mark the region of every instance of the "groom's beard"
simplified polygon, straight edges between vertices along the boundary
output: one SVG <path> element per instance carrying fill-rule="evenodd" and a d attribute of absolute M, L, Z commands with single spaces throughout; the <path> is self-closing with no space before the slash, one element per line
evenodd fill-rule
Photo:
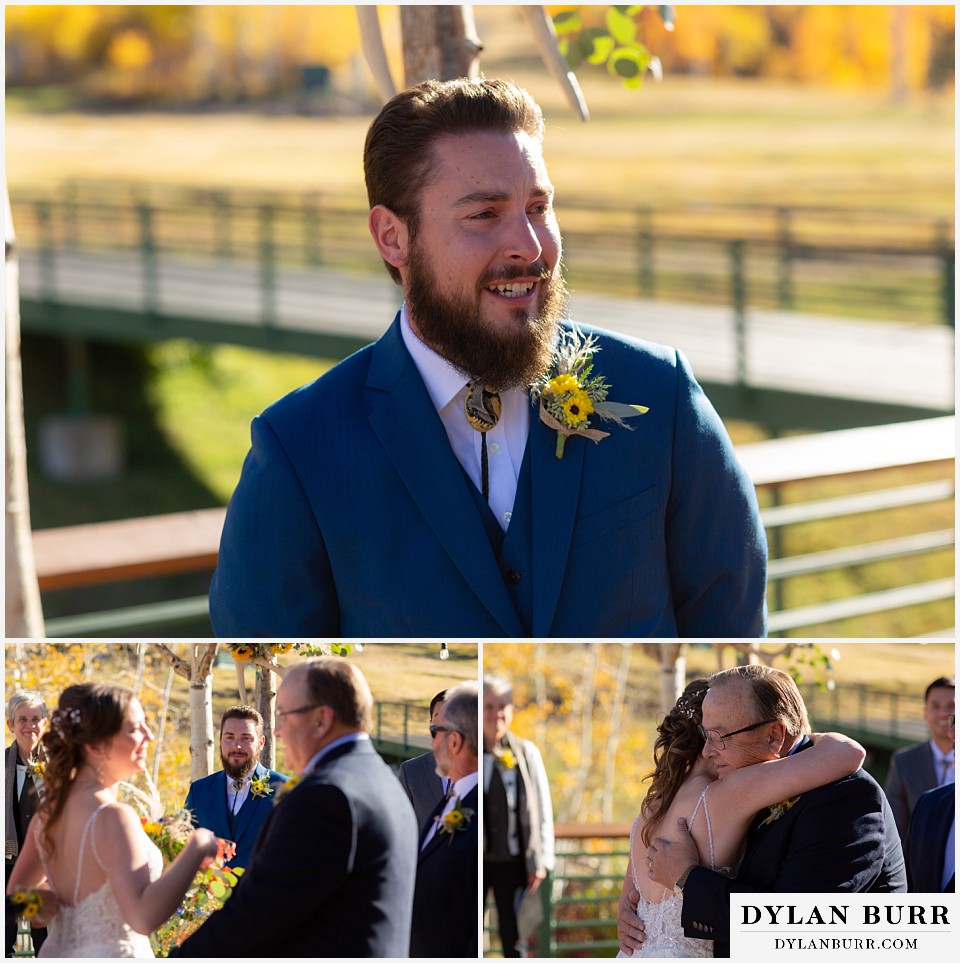
<path fill-rule="evenodd" d="M 256 757 L 251 757 L 247 758 L 241 763 L 233 762 L 221 752 L 221 759 L 224 771 L 230 779 L 244 779 L 256 766 Z"/>
<path fill-rule="evenodd" d="M 474 299 L 462 294 L 448 294 L 441 291 L 420 247 L 414 240 L 408 254 L 408 281 L 405 297 L 414 328 L 423 341 L 462 371 L 497 391 L 533 384 L 550 368 L 560 319 L 564 316 L 567 300 L 566 286 L 560 271 L 552 275 L 543 263 L 525 267 L 505 267 L 479 281 Z M 505 331 L 484 319 L 480 308 L 483 288 L 492 281 L 532 275 L 540 276 L 537 315 L 532 318 L 519 308 L 515 313 L 515 326 Z"/>

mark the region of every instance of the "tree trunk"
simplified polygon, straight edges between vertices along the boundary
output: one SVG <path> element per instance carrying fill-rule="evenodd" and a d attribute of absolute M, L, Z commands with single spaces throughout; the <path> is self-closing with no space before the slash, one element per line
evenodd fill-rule
<path fill-rule="evenodd" d="M 633 642 L 621 643 L 622 648 L 614 698 L 611 709 L 611 723 L 610 736 L 607 742 L 604 777 L 604 785 L 602 805 L 602 822 L 611 822 L 613 818 L 613 798 L 616 781 L 616 760 L 622 723 L 623 711 L 629 674 Z"/>
<path fill-rule="evenodd" d="M 213 771 L 214 757 L 214 727 L 212 713 L 212 667 L 218 643 L 198 643 L 191 646 L 190 667 L 191 767 L 191 782 L 209 775 Z"/>
<path fill-rule="evenodd" d="M 33 550 L 29 506 L 23 402 L 19 302 L 19 277 L 16 244 L 8 192 L 5 184 L 6 227 L 5 246 L 5 329 L 6 425 L 5 467 L 6 479 L 5 554 L 6 591 L 5 596 L 5 637 L 43 638 L 45 632 Z"/>
<path fill-rule="evenodd" d="M 271 669 L 261 665 L 257 672 L 255 696 L 255 704 L 264 721 L 264 732 L 265 742 L 260 757 L 260 763 L 270 769 L 276 769 L 276 751 L 274 733 L 274 721 L 276 693 L 275 673 Z"/>
<path fill-rule="evenodd" d="M 472 9 L 469 5 L 404 6 L 400 10 L 404 63 L 405 84 L 409 86 L 428 79 L 447 80 L 463 77 L 476 78 L 479 74 L 478 60 L 482 47 L 476 33 Z"/>

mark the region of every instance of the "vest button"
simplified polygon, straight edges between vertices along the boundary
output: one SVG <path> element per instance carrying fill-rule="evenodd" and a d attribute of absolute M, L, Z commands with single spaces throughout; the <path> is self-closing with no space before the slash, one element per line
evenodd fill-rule
<path fill-rule="evenodd" d="M 508 584 L 515 585 L 521 581 L 522 576 L 521 572 L 515 569 L 508 569 L 505 574 L 505 579 Z"/>

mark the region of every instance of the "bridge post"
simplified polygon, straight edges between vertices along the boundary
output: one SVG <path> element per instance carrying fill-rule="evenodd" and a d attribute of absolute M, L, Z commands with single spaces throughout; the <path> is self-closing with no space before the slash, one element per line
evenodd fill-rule
<path fill-rule="evenodd" d="M 937 243 L 941 264 L 941 315 L 944 322 L 955 329 L 955 252 L 949 242 L 948 231 L 945 223 L 941 221 L 937 227 Z"/>
<path fill-rule="evenodd" d="M 639 284 L 641 296 L 654 298 L 653 242 L 652 223 L 652 212 L 649 207 L 638 210 L 639 224 L 637 236 L 638 246 Z"/>
<path fill-rule="evenodd" d="M 791 228 L 791 212 L 789 208 L 779 207 L 777 211 L 777 220 L 780 250 L 778 281 L 778 302 L 781 309 L 793 311 L 794 305 L 792 278 L 792 262 L 793 258 Z"/>
<path fill-rule="evenodd" d="M 48 303 L 55 301 L 56 295 L 55 247 L 52 228 L 51 207 L 49 201 L 36 201 L 35 206 L 35 212 L 40 238 L 41 284 L 41 295 L 44 301 Z"/>
<path fill-rule="evenodd" d="M 744 241 L 734 239 L 730 244 L 731 284 L 731 299 L 734 312 L 737 382 L 741 386 L 745 386 L 747 382 L 746 339 L 744 259 Z"/>
<path fill-rule="evenodd" d="M 270 205 L 265 204 L 260 206 L 260 270 L 262 299 L 261 304 L 261 311 L 262 321 L 265 326 L 273 326 L 276 321 L 276 288 L 274 235 L 273 237 L 274 208 Z"/>
<path fill-rule="evenodd" d="M 159 311 L 158 285 L 156 249 L 153 226 L 153 212 L 148 203 L 141 201 L 137 205 L 140 229 L 140 242 L 143 271 L 143 291 L 145 312 L 149 315 L 157 315 Z"/>
<path fill-rule="evenodd" d="M 311 266 L 320 266 L 323 262 L 321 246 L 321 218 L 320 195 L 313 191 L 304 199 L 302 210 L 305 256 L 306 263 Z"/>

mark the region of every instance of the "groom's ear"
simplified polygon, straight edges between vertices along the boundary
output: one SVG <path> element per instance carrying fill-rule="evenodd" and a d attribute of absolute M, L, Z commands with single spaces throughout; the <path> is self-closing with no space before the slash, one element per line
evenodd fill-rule
<path fill-rule="evenodd" d="M 390 209 L 383 205 L 377 205 L 369 212 L 368 227 L 381 257 L 390 265 L 399 269 L 406 266 L 408 258 L 409 240 L 409 232 L 405 221 Z"/>
<path fill-rule="evenodd" d="M 786 726 L 780 721 L 775 721 L 772 725 L 770 731 L 770 736 L 771 748 L 779 755 L 782 750 L 787 738 L 787 733 Z"/>

